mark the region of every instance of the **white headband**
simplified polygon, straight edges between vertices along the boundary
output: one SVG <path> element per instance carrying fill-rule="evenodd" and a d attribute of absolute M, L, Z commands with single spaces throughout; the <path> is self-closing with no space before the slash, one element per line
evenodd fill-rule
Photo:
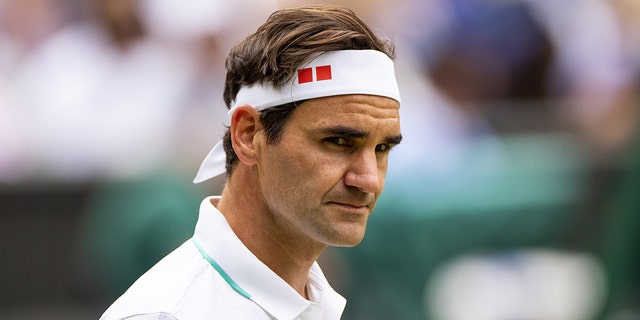
<path fill-rule="evenodd" d="M 297 101 L 330 96 L 350 94 L 363 94 L 374 95 L 392 98 L 400 103 L 400 97 L 395 75 L 393 62 L 385 53 L 375 50 L 342 50 L 326 52 L 321 54 L 298 70 L 291 82 L 278 91 L 268 84 L 256 84 L 241 88 L 238 93 L 234 104 L 228 112 L 229 119 L 240 105 L 249 105 L 259 111 L 267 108 Z M 226 169 L 226 156 L 220 140 L 205 158 L 193 182 L 198 183 L 208 180 L 224 173 Z"/>

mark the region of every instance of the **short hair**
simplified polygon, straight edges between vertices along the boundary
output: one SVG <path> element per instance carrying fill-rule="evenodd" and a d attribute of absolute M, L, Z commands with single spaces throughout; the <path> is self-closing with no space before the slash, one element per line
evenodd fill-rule
<path fill-rule="evenodd" d="M 396 58 L 392 42 L 378 38 L 362 20 L 351 10 L 343 7 L 330 5 L 322 5 L 279 10 L 273 13 L 257 31 L 232 48 L 226 59 L 227 74 L 223 96 L 227 109 L 231 107 L 241 87 L 258 83 L 270 85 L 276 89 L 280 89 L 292 80 L 297 69 L 305 63 L 309 58 L 318 53 L 339 50 L 375 50 L 383 52 L 392 59 Z M 268 143 L 277 143 L 291 114 L 302 101 L 296 101 L 285 105 L 271 107 L 261 111 L 260 121 L 265 131 Z M 228 128 L 223 138 L 223 144 L 226 155 L 226 175 L 230 176 L 238 159 L 232 147 L 230 132 Z"/>

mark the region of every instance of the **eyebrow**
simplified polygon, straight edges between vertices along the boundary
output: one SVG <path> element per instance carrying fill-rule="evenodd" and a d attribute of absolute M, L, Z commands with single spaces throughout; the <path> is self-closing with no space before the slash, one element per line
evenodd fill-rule
<path fill-rule="evenodd" d="M 357 139 L 360 138 L 365 138 L 369 135 L 366 132 L 352 128 L 343 126 L 336 126 L 334 127 L 324 128 L 321 132 L 327 135 L 332 135 L 341 137 Z"/>
<path fill-rule="evenodd" d="M 399 135 L 387 136 L 385 139 L 385 143 L 393 145 L 397 145 L 400 144 L 403 138 L 401 134 L 397 134 Z"/>
<path fill-rule="evenodd" d="M 331 127 L 323 129 L 322 132 L 325 134 L 354 139 L 366 138 L 369 134 L 366 132 L 352 128 L 343 126 L 334 126 L 336 127 Z M 402 141 L 403 135 L 399 134 L 385 137 L 384 142 L 388 144 L 394 145 L 398 145 Z"/>

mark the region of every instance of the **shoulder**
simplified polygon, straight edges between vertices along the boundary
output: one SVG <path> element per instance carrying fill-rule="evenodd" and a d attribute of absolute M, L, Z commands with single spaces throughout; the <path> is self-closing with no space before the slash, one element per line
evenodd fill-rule
<path fill-rule="evenodd" d="M 261 312 L 260 308 L 251 301 L 237 294 L 200 254 L 191 241 L 188 241 L 164 258 L 142 276 L 119 298 L 105 311 L 100 320 L 127 319 L 141 320 L 196 319 L 207 317 L 216 319 L 216 315 L 225 315 L 225 319 L 235 318 L 240 319 L 245 315 L 252 314 L 254 319 Z"/>

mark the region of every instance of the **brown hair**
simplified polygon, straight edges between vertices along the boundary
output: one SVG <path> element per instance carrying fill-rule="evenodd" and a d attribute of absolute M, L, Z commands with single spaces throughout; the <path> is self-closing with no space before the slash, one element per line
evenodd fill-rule
<path fill-rule="evenodd" d="M 231 49 L 226 61 L 227 72 L 223 98 L 229 109 L 241 87 L 257 83 L 268 83 L 278 90 L 292 79 L 297 69 L 316 53 L 339 50 L 363 50 L 368 49 L 381 51 L 393 59 L 395 58 L 394 48 L 391 42 L 376 37 L 366 24 L 349 9 L 337 6 L 323 5 L 279 10 L 273 13 L 257 31 Z M 265 130 L 268 143 L 276 143 L 291 113 L 301 101 L 291 103 L 266 109 L 261 112 L 261 123 Z M 232 148 L 229 129 L 222 138 L 227 160 L 226 165 L 227 176 L 230 176 L 237 157 Z"/>

